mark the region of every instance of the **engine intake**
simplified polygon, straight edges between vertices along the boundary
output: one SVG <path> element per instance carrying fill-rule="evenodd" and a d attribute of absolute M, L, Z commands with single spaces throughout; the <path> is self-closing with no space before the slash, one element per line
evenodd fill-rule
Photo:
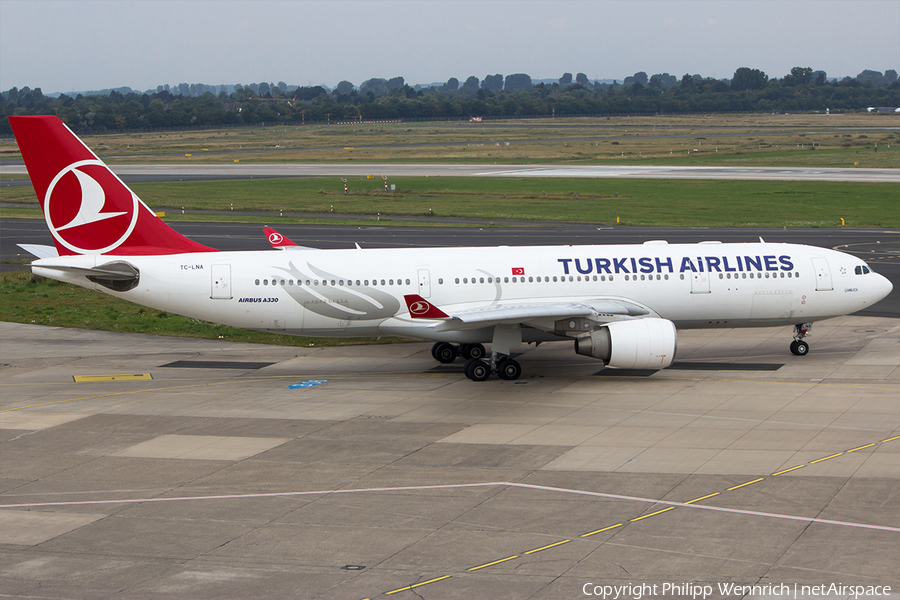
<path fill-rule="evenodd" d="M 674 323 L 663 318 L 647 318 L 612 322 L 586 336 L 575 338 L 575 350 L 577 354 L 588 356 L 602 360 L 607 366 L 626 369 L 661 369 L 670 366 L 673 362 L 677 344 L 677 333 Z"/>

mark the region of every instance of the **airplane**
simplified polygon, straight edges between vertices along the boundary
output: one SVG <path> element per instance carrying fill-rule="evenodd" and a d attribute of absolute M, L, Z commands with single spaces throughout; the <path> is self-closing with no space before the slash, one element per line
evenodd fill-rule
<path fill-rule="evenodd" d="M 325 337 L 398 336 L 433 341 L 432 356 L 443 364 L 465 357 L 464 374 L 473 381 L 486 381 L 493 373 L 505 380 L 516 380 L 523 371 L 511 352 L 524 343 L 569 341 L 577 354 L 599 359 L 607 367 L 627 369 L 662 369 L 673 364 L 679 329 L 795 326 L 790 352 L 800 356 L 809 353 L 808 335 L 813 322 L 856 312 L 888 296 L 893 285 L 857 257 L 834 250 L 782 242 L 670 244 L 662 240 L 626 245 L 607 245 L 389 249 L 314 249 L 296 245 L 273 230 L 266 231 L 273 250 L 223 252 L 188 239 L 167 226 L 58 118 L 51 116 L 8 117 L 56 247 L 22 245 L 38 258 L 30 264 L 34 274 L 90 288 L 159 310 L 251 330 Z"/>

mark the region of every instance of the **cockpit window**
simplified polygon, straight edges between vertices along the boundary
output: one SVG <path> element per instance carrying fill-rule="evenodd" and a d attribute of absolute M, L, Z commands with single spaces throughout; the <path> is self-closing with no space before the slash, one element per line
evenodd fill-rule
<path fill-rule="evenodd" d="M 866 266 L 856 266 L 854 272 L 858 275 L 864 274 L 868 274 L 872 271 Z"/>

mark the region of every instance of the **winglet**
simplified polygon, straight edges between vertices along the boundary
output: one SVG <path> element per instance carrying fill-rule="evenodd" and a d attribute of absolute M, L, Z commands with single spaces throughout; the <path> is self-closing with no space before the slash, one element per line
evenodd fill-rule
<path fill-rule="evenodd" d="M 275 230 L 271 228 L 265 227 L 263 231 L 272 247 L 276 249 L 286 249 L 290 247 L 297 247 L 298 245 Z"/>
<path fill-rule="evenodd" d="M 451 317 L 417 294 L 404 295 L 411 318 L 434 319 L 446 319 Z"/>

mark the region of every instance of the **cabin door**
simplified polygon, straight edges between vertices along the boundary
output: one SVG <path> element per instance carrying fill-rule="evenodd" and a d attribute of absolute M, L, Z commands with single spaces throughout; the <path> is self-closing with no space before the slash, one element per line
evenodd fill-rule
<path fill-rule="evenodd" d="M 418 293 L 423 298 L 430 298 L 431 293 L 430 273 L 428 269 L 418 269 Z"/>
<path fill-rule="evenodd" d="M 231 274 L 230 265 L 214 264 L 211 267 L 211 299 L 231 299 L 232 295 Z"/>
<path fill-rule="evenodd" d="M 832 279 L 827 259 L 820 257 L 814 257 L 812 260 L 816 276 L 816 290 L 821 291 L 829 291 L 833 290 Z"/>

